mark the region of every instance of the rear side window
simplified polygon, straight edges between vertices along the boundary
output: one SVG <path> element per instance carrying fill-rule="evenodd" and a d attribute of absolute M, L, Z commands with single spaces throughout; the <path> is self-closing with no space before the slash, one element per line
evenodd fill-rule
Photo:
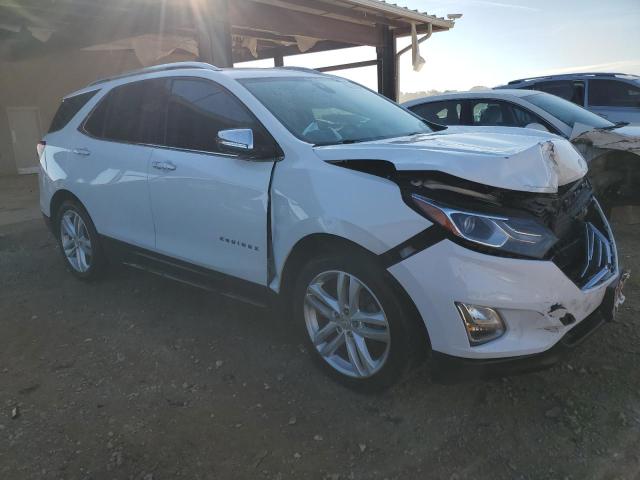
<path fill-rule="evenodd" d="M 215 153 L 219 151 L 216 140 L 218 131 L 227 129 L 250 128 L 254 130 L 254 140 L 256 144 L 263 144 L 267 141 L 263 130 L 245 106 L 235 97 L 219 85 L 210 81 L 184 78 L 174 80 L 169 101 L 167 113 L 166 145 L 171 147 Z"/>
<path fill-rule="evenodd" d="M 48 131 L 50 133 L 58 131 L 65 127 L 69 122 L 78 112 L 99 90 L 95 90 L 88 92 L 63 99 L 63 100 L 55 115 Z"/>
<path fill-rule="evenodd" d="M 461 110 L 462 110 L 461 102 L 457 101 L 445 101 L 441 102 L 436 102 L 417 105 L 410 107 L 410 110 L 417 114 L 419 116 L 430 122 L 443 125 L 460 125 Z"/>
<path fill-rule="evenodd" d="M 551 81 L 539 82 L 531 86 L 532 89 L 552 94 L 584 107 L 585 87 L 584 81 L 578 80 L 574 81 L 568 80 L 563 80 L 561 81 Z"/>
<path fill-rule="evenodd" d="M 592 106 L 632 107 L 640 108 L 640 87 L 624 82 L 613 80 L 605 80 L 595 79 L 589 81 L 589 104 Z"/>
<path fill-rule="evenodd" d="M 84 131 L 97 138 L 128 143 L 155 144 L 162 143 L 164 136 L 164 118 L 168 93 L 168 79 L 152 79 L 132 83 L 117 87 L 110 91 L 91 114 L 84 124 Z"/>

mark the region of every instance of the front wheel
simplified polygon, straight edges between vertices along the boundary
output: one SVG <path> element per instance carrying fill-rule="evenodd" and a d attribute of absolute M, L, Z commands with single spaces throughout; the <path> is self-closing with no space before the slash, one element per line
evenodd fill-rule
<path fill-rule="evenodd" d="M 308 346 L 317 362 L 336 379 L 351 388 L 368 391 L 383 389 L 398 381 L 404 375 L 419 351 L 423 351 L 428 344 L 428 340 L 416 317 L 399 291 L 391 276 L 366 255 L 360 253 L 352 255 L 329 255 L 310 261 L 301 271 L 294 293 L 294 320 L 302 326 Z"/>

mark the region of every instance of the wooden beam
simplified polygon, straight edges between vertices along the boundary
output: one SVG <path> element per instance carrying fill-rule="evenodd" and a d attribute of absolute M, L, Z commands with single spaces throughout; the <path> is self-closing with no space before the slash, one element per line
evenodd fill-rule
<path fill-rule="evenodd" d="M 388 26 L 383 26 L 381 30 L 383 41 L 383 45 L 377 48 L 378 62 L 378 92 L 392 100 L 397 101 L 397 73 L 396 50 L 394 33 L 390 30 Z"/>
<path fill-rule="evenodd" d="M 281 35 L 294 35 L 310 37 L 325 40 L 330 40 L 357 45 L 364 45 L 377 46 L 381 44 L 381 38 L 376 28 L 350 22 L 287 9 L 245 0 L 233 0 L 229 5 L 229 16 L 231 24 L 235 27 L 263 30 Z"/>
<path fill-rule="evenodd" d="M 374 60 L 370 60 L 337 65 L 317 68 L 315 69 L 321 72 L 327 72 L 357 68 L 372 66 L 378 65 L 378 59 Z"/>
<path fill-rule="evenodd" d="M 231 25 L 229 21 L 229 5 L 227 0 L 209 0 L 198 4 L 190 3 L 193 13 L 193 17 L 197 32 L 199 59 L 204 62 L 210 63 L 219 67 L 232 67 L 233 63 Z"/>

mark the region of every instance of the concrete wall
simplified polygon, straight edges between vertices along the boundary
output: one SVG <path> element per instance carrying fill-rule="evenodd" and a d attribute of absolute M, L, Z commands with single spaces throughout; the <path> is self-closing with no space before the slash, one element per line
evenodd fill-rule
<path fill-rule="evenodd" d="M 12 62 L 0 62 L 0 175 L 13 174 L 17 173 L 6 109 L 8 107 L 38 107 L 40 111 L 40 124 L 44 134 L 48 128 L 63 96 L 86 85 L 94 80 L 141 67 L 133 51 L 125 50 L 108 52 L 86 51 L 77 49 L 58 52 L 41 57 Z M 158 64 L 174 61 L 193 60 L 192 56 L 177 53 L 159 60 Z"/>

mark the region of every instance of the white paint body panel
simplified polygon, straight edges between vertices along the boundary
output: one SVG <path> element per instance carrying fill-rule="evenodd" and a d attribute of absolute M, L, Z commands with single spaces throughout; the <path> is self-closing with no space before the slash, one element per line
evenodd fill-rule
<path fill-rule="evenodd" d="M 566 141 L 554 135 L 546 134 L 533 136 L 514 132 L 507 133 L 484 132 L 440 133 L 348 145 L 321 147 L 316 149 L 317 154 L 325 160 L 356 159 L 380 159 L 392 162 L 398 170 L 433 170 L 443 172 L 472 181 L 500 188 L 524 191 L 554 193 L 558 187 L 583 177 L 587 171 L 587 165 L 578 152 Z"/>
<path fill-rule="evenodd" d="M 216 270 L 220 272 L 265 285 L 267 281 L 267 224 L 268 188 L 273 162 L 252 162 L 226 156 L 158 148 L 152 153 L 152 162 L 171 162 L 177 169 L 164 172 L 153 168 L 149 168 L 149 189 L 156 234 L 156 250 L 160 253 Z"/>
<path fill-rule="evenodd" d="M 42 160 L 41 209 L 49 216 L 52 195 L 64 188 L 82 200 L 100 233 L 167 255 L 279 290 L 282 271 L 296 244 L 313 234 L 332 235 L 356 244 L 378 256 L 431 226 L 431 222 L 405 204 L 398 185 L 389 180 L 328 163 L 334 160 L 360 159 L 389 161 L 399 170 L 434 170 L 495 187 L 532 192 L 556 192 L 558 187 L 584 177 L 587 164 L 567 141 L 542 132 L 489 129 L 474 132 L 454 131 L 349 145 L 314 147 L 296 138 L 236 80 L 240 78 L 264 75 L 253 70 L 214 71 L 187 69 L 179 71 L 148 73 L 135 78 L 152 78 L 175 75 L 208 78 L 226 87 L 246 105 L 274 137 L 285 155 L 276 163 L 269 192 L 272 162 L 257 163 L 239 159 L 146 146 L 135 146 L 94 140 L 77 131 L 77 126 L 104 93 L 97 94 L 62 132 L 51 134 Z M 560 302 L 580 322 L 601 303 L 606 285 L 585 292 L 577 288 L 552 262 L 509 259 L 477 253 L 445 240 L 400 262 L 388 269 L 418 307 L 436 351 L 469 358 L 501 357 L 540 352 L 553 346 L 569 328 L 547 313 L 552 305 Z M 505 337 L 472 349 L 453 301 L 466 301 L 499 308 L 509 328 Z M 177 169 L 162 173 L 150 167 L 152 161 L 171 161 Z M 272 239 L 273 278 L 268 278 L 268 233 Z M 316 74 L 275 69 L 267 72 L 268 76 Z M 221 241 L 222 237 L 259 247 L 257 251 Z M 91 149 L 91 156 L 79 158 L 70 151 L 78 147 Z M 106 83 L 105 90 L 132 80 L 125 78 Z M 271 232 L 267 231 L 269 197 L 271 201 Z"/>
<path fill-rule="evenodd" d="M 469 250 L 446 240 L 391 267 L 389 271 L 407 291 L 416 304 L 429 333 L 433 350 L 455 356 L 469 358 L 493 358 L 526 355 L 542 352 L 552 347 L 571 329 L 580 323 L 602 303 L 606 288 L 614 279 L 587 291 L 580 290 L 553 262 L 492 257 Z M 470 347 L 462 321 L 455 306 L 456 301 L 497 308 L 507 325 L 507 333 L 498 339 L 483 345 Z M 577 321 L 569 326 L 564 326 L 556 315 L 550 314 L 551 306 L 562 305 Z"/>

